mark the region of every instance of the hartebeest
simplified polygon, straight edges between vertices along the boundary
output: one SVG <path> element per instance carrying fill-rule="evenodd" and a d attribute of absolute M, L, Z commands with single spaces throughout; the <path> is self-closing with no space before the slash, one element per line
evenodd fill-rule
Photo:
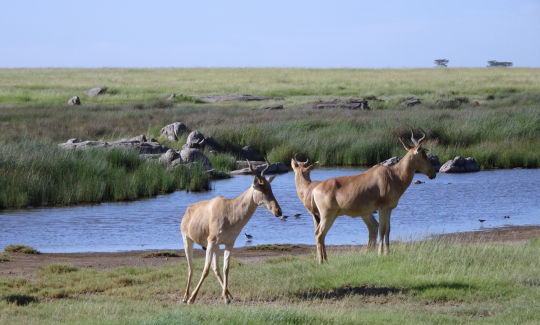
<path fill-rule="evenodd" d="M 270 166 L 267 161 L 267 167 L 259 174 L 255 172 L 248 160 L 248 166 L 254 177 L 253 184 L 244 192 L 233 200 L 218 196 L 212 199 L 195 203 L 188 206 L 181 222 L 181 229 L 186 257 L 188 264 L 188 274 L 187 285 L 184 296 L 184 302 L 193 303 L 204 280 L 208 274 L 211 262 L 214 272 L 223 290 L 222 293 L 225 303 L 229 303 L 232 297 L 228 289 L 229 258 L 236 239 L 255 211 L 258 206 L 262 206 L 271 212 L 277 217 L 281 216 L 282 212 L 280 207 L 273 194 L 270 184 L 275 176 L 265 179 L 264 174 Z M 201 279 L 189 298 L 189 292 L 193 269 L 192 260 L 194 242 L 206 248 L 206 259 Z M 221 243 L 225 246 L 224 255 L 223 280 L 219 272 L 219 260 L 216 251 Z"/>
<path fill-rule="evenodd" d="M 431 163 L 426 154 L 426 149 L 421 146 L 421 142 L 425 139 L 425 133 L 421 139 L 416 140 L 411 130 L 411 139 L 415 146 L 407 145 L 402 138 L 398 138 L 408 152 L 397 164 L 389 167 L 378 165 L 372 167 L 361 174 L 327 179 L 313 189 L 313 199 L 320 214 L 320 223 L 315 232 L 318 259 L 320 263 L 327 260 L 325 245 L 325 236 L 338 215 L 347 215 L 353 217 L 370 215 L 375 210 L 379 210 L 379 254 L 383 253 L 383 240 L 385 253 L 389 251 L 390 218 L 391 212 L 397 205 L 400 198 L 411 182 L 415 173 L 420 172 L 433 179 L 436 175 Z"/>
<path fill-rule="evenodd" d="M 295 174 L 295 183 L 298 197 L 312 216 L 314 223 L 315 230 L 316 232 L 320 221 L 319 212 L 313 200 L 313 189 L 322 182 L 320 181 L 312 181 L 310 175 L 311 171 L 318 165 L 319 162 L 309 163 L 309 159 L 304 162 L 298 161 L 296 155 L 291 160 L 291 166 Z M 368 247 L 373 249 L 376 245 L 378 228 L 379 224 L 372 214 L 367 215 L 369 216 L 361 216 L 367 227 L 369 234 Z"/>

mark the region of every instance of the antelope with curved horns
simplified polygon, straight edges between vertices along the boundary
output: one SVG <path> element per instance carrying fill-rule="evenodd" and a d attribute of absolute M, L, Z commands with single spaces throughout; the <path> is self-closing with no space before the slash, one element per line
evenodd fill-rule
<path fill-rule="evenodd" d="M 310 172 L 319 164 L 316 162 L 309 164 L 309 158 L 304 162 L 298 161 L 296 153 L 291 160 L 291 166 L 295 174 L 295 183 L 298 197 L 304 205 L 313 218 L 315 230 L 316 231 L 320 221 L 319 212 L 313 200 L 313 189 L 322 182 L 320 181 L 312 181 L 310 177 Z M 368 248 L 375 248 L 376 245 L 378 228 L 379 224 L 372 214 L 368 216 L 361 216 L 367 227 L 369 232 Z"/>
<path fill-rule="evenodd" d="M 186 257 L 188 264 L 188 275 L 187 284 L 184 296 L 184 302 L 193 303 L 202 284 L 208 274 L 211 263 L 214 272 L 223 290 L 222 293 L 225 303 L 229 303 L 233 297 L 228 290 L 229 257 L 236 239 L 252 216 L 258 206 L 262 206 L 271 212 L 274 216 L 279 217 L 282 213 L 281 209 L 273 194 L 270 184 L 275 177 L 265 178 L 264 174 L 270 166 L 269 162 L 260 175 L 255 172 L 252 165 L 248 162 L 249 169 L 254 176 L 253 184 L 244 193 L 233 199 L 229 199 L 219 196 L 210 200 L 202 201 L 189 205 L 182 219 L 181 229 Z M 192 259 L 194 242 L 206 248 L 206 260 L 200 281 L 189 298 L 189 292 L 193 269 Z M 219 271 L 219 260 L 216 252 L 221 244 L 225 245 L 224 256 L 223 280 Z"/>
<path fill-rule="evenodd" d="M 415 146 L 407 145 L 402 138 L 398 138 L 408 152 L 397 164 L 389 167 L 378 165 L 372 167 L 362 174 L 332 178 L 322 181 L 313 191 L 313 199 L 319 211 L 320 219 L 319 225 L 315 232 L 318 258 L 320 263 L 327 260 L 324 238 L 338 215 L 347 215 L 353 217 L 370 215 L 375 210 L 379 210 L 379 235 L 380 239 L 378 251 L 380 255 L 383 251 L 383 240 L 385 253 L 389 251 L 390 218 L 391 212 L 397 205 L 400 198 L 412 181 L 415 172 L 420 172 L 433 179 L 436 175 L 431 163 L 426 154 L 426 149 L 421 146 L 421 142 L 425 139 L 425 133 L 421 139 L 416 140 L 411 129 L 411 140 Z"/>

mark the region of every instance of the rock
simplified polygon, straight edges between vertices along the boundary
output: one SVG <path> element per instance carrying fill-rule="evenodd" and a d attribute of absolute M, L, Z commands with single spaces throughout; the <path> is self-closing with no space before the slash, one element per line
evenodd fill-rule
<path fill-rule="evenodd" d="M 67 105 L 73 106 L 77 105 L 81 105 L 81 102 L 79 97 L 77 96 L 73 96 L 75 97 L 70 98 L 67 103 Z"/>
<path fill-rule="evenodd" d="M 422 104 L 421 103 L 420 99 L 414 97 L 410 97 L 401 102 L 407 106 L 414 106 L 420 104 Z"/>
<path fill-rule="evenodd" d="M 200 131 L 196 130 L 195 130 L 190 133 L 189 134 L 186 141 L 185 147 L 183 145 L 183 148 L 201 148 L 204 146 L 205 137 L 204 136 Z"/>
<path fill-rule="evenodd" d="M 441 166 L 439 172 L 444 173 L 455 173 L 472 172 L 476 172 L 480 170 L 480 169 L 474 158 L 468 157 L 469 158 L 464 158 L 460 156 L 457 156 L 453 159 L 448 161 Z"/>
<path fill-rule="evenodd" d="M 182 134 L 187 133 L 190 131 L 189 129 L 184 123 L 180 122 L 174 122 L 174 123 L 164 126 L 160 131 L 160 135 L 165 135 L 169 141 L 176 141 Z"/>
<path fill-rule="evenodd" d="M 438 172 L 440 170 L 441 166 L 441 164 L 437 155 L 431 154 L 427 154 L 428 159 L 430 160 L 433 167 L 435 171 L 436 172 Z"/>
<path fill-rule="evenodd" d="M 321 101 L 309 103 L 296 107 L 299 108 L 322 109 L 334 108 L 353 109 L 369 110 L 370 108 L 367 100 L 363 99 L 349 99 L 345 100 L 339 99 L 335 99 L 331 101 Z"/>
<path fill-rule="evenodd" d="M 259 156 L 256 150 L 251 146 L 245 146 L 241 149 L 242 157 L 245 159 L 247 159 L 251 161 L 254 160 L 258 160 L 259 158 Z"/>
<path fill-rule="evenodd" d="M 282 104 L 278 105 L 265 106 L 264 109 L 267 110 L 280 110 L 284 108 Z"/>
<path fill-rule="evenodd" d="M 105 93 L 107 89 L 108 88 L 93 88 L 84 92 L 87 96 L 92 97 L 94 97 Z"/>
<path fill-rule="evenodd" d="M 198 96 L 198 98 L 205 102 L 209 103 L 213 103 L 227 101 L 235 101 L 233 100 L 242 101 L 252 101 L 275 100 L 284 100 L 280 97 L 255 96 L 247 94 L 242 95 L 238 94 L 228 94 L 226 95 L 222 95 L 202 96 Z"/>
<path fill-rule="evenodd" d="M 276 163 L 271 163 L 269 169 L 265 172 L 265 176 L 266 174 L 287 173 L 288 171 L 288 166 L 283 163 L 280 162 Z M 252 165 L 254 170 L 258 173 L 262 172 L 262 170 L 266 168 L 266 162 L 250 162 Z M 230 175 L 244 175 L 251 174 L 251 172 L 248 167 L 241 169 L 233 171 L 230 172 Z M 258 163 L 260 164 L 255 164 Z"/>
<path fill-rule="evenodd" d="M 462 104 L 466 104 L 470 102 L 468 97 L 455 97 L 457 98 L 447 100 L 441 99 L 436 100 L 435 103 L 438 106 L 442 108 L 456 108 L 460 107 Z"/>
<path fill-rule="evenodd" d="M 140 135 L 130 139 L 130 141 L 136 141 L 143 142 L 147 142 L 147 139 L 145 134 L 142 134 Z"/>
<path fill-rule="evenodd" d="M 388 167 L 396 164 L 400 161 L 402 157 L 392 157 L 380 163 L 379 164 L 379 165 L 386 166 Z"/>
<path fill-rule="evenodd" d="M 186 148 L 182 150 L 181 149 L 180 154 L 181 158 L 184 163 L 188 163 L 201 162 L 203 166 L 206 170 L 208 170 L 212 169 L 212 166 L 209 160 L 204 154 L 203 152 L 197 149 L 193 148 Z"/>
<path fill-rule="evenodd" d="M 143 142 L 138 140 L 134 140 L 124 139 L 114 142 L 96 141 L 82 141 L 76 138 L 74 138 L 58 145 L 60 148 L 67 149 L 77 149 L 100 148 L 120 148 L 133 149 L 137 150 L 141 154 L 161 154 L 166 152 L 169 148 L 161 145 L 157 142 Z"/>
<path fill-rule="evenodd" d="M 174 93 L 173 93 L 168 97 L 167 98 L 168 101 L 172 101 L 178 96 Z"/>
<path fill-rule="evenodd" d="M 173 149 L 170 149 L 162 155 L 160 156 L 159 161 L 162 162 L 169 164 L 173 162 L 175 160 L 181 159 L 180 152 L 179 152 Z"/>

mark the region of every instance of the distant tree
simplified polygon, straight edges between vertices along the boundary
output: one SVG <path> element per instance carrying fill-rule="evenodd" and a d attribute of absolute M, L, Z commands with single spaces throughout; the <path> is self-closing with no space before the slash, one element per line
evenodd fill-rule
<path fill-rule="evenodd" d="M 435 62 L 436 66 L 441 67 L 447 67 L 447 65 L 449 61 L 448 59 L 436 59 L 435 61 L 434 59 L 434 64 Z"/>
<path fill-rule="evenodd" d="M 488 61 L 488 67 L 510 67 L 514 64 L 511 62 L 505 61 L 501 61 L 492 60 Z"/>

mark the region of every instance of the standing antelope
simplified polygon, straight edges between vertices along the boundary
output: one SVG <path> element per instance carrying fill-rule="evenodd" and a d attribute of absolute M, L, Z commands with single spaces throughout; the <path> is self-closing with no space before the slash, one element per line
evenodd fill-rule
<path fill-rule="evenodd" d="M 315 162 L 309 165 L 309 159 L 304 162 L 298 161 L 295 154 L 295 157 L 291 159 L 291 165 L 295 174 L 295 183 L 298 196 L 308 211 L 313 217 L 315 229 L 316 233 L 320 220 L 319 212 L 313 200 L 313 189 L 322 182 L 320 181 L 312 181 L 310 177 L 310 172 L 317 166 L 318 162 Z M 368 216 L 361 216 L 363 220 L 368 228 L 369 233 L 368 248 L 375 248 L 376 245 L 378 228 L 379 224 L 372 214 Z"/>
<path fill-rule="evenodd" d="M 229 257 L 235 241 L 242 229 L 250 219 L 258 206 L 262 206 L 273 213 L 277 217 L 281 216 L 282 212 L 280 207 L 273 194 L 270 184 L 275 177 L 265 178 L 264 174 L 270 166 L 268 162 L 266 167 L 260 175 L 255 172 L 248 160 L 249 169 L 255 178 L 251 187 L 234 199 L 229 199 L 219 196 L 209 200 L 199 202 L 189 205 L 182 219 L 181 228 L 185 252 L 188 264 L 188 278 L 183 302 L 193 303 L 204 280 L 208 274 L 211 262 L 214 272 L 223 290 L 222 295 L 226 304 L 233 298 L 228 289 Z M 189 292 L 193 269 L 192 263 L 193 247 L 194 242 L 206 248 L 206 259 L 201 279 L 189 298 Z M 225 245 L 224 257 L 223 280 L 219 272 L 219 261 L 216 251 L 221 243 Z"/>
<path fill-rule="evenodd" d="M 422 173 L 433 179 L 436 175 L 431 163 L 426 154 L 426 150 L 420 145 L 425 137 L 425 133 L 420 140 L 416 140 L 411 130 L 411 139 L 415 146 L 407 145 L 402 138 L 398 138 L 408 152 L 397 164 L 389 167 L 378 165 L 372 167 L 362 174 L 332 178 L 322 181 L 313 191 L 313 199 L 320 214 L 320 222 L 315 232 L 318 259 L 320 263 L 327 260 L 325 245 L 325 236 L 338 215 L 347 215 L 353 217 L 370 215 L 374 210 L 379 210 L 379 233 L 380 241 L 378 251 L 380 255 L 383 251 L 383 239 L 385 243 L 385 253 L 389 251 L 390 218 L 391 212 L 397 205 L 401 196 L 408 187 L 417 171 Z"/>

